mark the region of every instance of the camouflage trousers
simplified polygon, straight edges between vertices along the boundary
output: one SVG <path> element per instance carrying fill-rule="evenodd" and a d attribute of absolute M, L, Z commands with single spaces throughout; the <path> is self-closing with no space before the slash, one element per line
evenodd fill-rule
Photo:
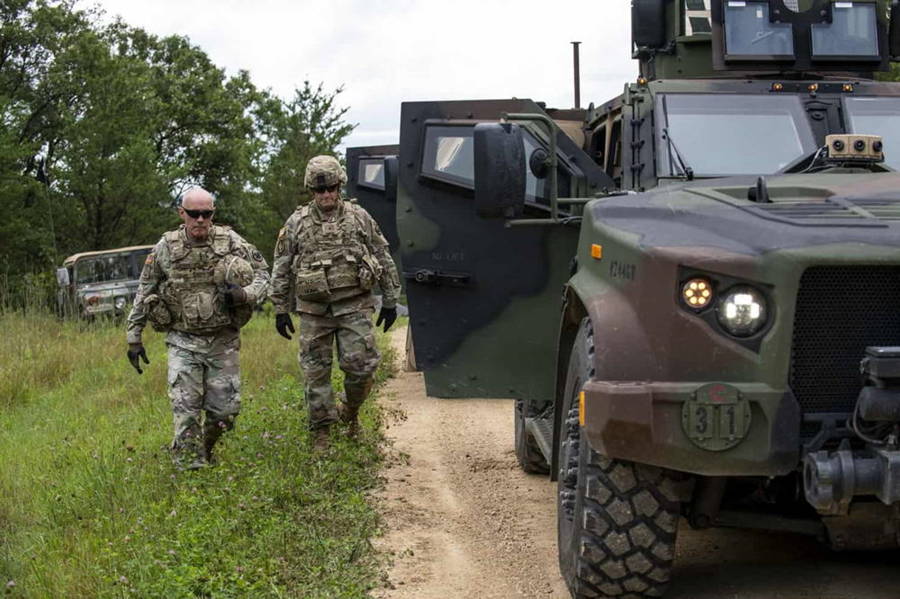
<path fill-rule="evenodd" d="M 331 381 L 333 349 L 336 342 L 340 368 L 343 372 L 347 407 L 355 412 L 366 398 L 372 386 L 380 355 L 375 344 L 372 310 L 368 308 L 340 316 L 301 314 L 299 342 L 299 364 L 305 378 L 305 394 L 309 415 L 309 427 L 313 430 L 327 426 L 336 421 L 338 417 Z"/>
<path fill-rule="evenodd" d="M 173 449 L 177 461 L 203 459 L 222 433 L 232 428 L 240 409 L 239 334 L 235 330 L 227 329 L 214 335 L 197 335 L 176 331 L 170 332 L 167 338 L 168 352 L 168 393 L 172 406 L 174 428 Z"/>

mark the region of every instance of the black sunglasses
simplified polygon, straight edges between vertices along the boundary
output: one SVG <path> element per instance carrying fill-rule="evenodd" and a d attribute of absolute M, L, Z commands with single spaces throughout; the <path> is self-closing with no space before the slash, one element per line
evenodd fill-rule
<path fill-rule="evenodd" d="M 184 209 L 185 213 L 189 215 L 192 219 L 197 219 L 202 216 L 204 219 L 208 220 L 214 215 L 214 210 L 196 210 Z"/>
<path fill-rule="evenodd" d="M 339 188 L 339 184 L 335 184 L 333 185 L 317 187 L 313 187 L 312 190 L 315 194 L 316 193 L 334 192 Z"/>

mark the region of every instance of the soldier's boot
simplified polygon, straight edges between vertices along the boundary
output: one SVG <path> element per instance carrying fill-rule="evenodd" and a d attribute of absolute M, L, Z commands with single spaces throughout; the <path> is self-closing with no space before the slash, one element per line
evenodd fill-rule
<path fill-rule="evenodd" d="M 330 443 L 330 425 L 326 425 L 312 431 L 312 442 L 313 450 L 317 453 L 321 453 L 328 450 Z"/>
<path fill-rule="evenodd" d="M 370 380 L 360 384 L 345 384 L 346 397 L 344 402 L 340 407 L 340 415 L 341 421 L 347 424 L 348 435 L 353 438 L 357 438 L 359 431 L 359 426 L 358 415 L 360 407 L 367 397 L 373 385 L 373 381 Z"/>
<path fill-rule="evenodd" d="M 172 451 L 174 465 L 179 470 L 196 470 L 204 467 L 208 465 L 205 452 L 202 447 L 198 439 L 185 439 L 177 441 L 173 444 Z"/>
<path fill-rule="evenodd" d="M 340 404 L 339 409 L 340 418 L 343 423 L 347 425 L 347 435 L 353 438 L 357 437 L 359 430 L 358 414 L 360 406 L 350 405 L 347 402 Z"/>
<path fill-rule="evenodd" d="M 214 454 L 214 447 L 216 443 L 221 436 L 225 429 L 223 421 L 211 421 L 208 419 L 204 424 L 204 454 L 207 461 L 211 466 L 217 465 L 218 461 Z"/>

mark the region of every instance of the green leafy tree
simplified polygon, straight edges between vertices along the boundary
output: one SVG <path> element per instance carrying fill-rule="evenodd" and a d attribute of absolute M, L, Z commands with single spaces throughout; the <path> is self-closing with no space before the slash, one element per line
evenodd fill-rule
<path fill-rule="evenodd" d="M 268 256 L 274 251 L 275 234 L 298 205 L 307 203 L 310 197 L 304 185 L 305 168 L 309 159 L 319 154 L 335 154 L 339 144 L 356 126 L 344 121 L 348 108 L 337 106 L 341 87 L 332 92 L 325 91 L 322 84 L 315 86 L 305 80 L 303 87 L 296 90 L 293 98 L 288 102 L 276 101 L 263 105 L 260 120 L 265 124 L 261 129 L 266 144 L 264 149 L 267 162 L 261 182 L 259 207 L 252 227 L 261 250 Z"/>
<path fill-rule="evenodd" d="M 46 272 L 64 256 L 73 252 L 152 242 L 178 221 L 173 208 L 176 198 L 190 185 L 202 185 L 218 197 L 218 221 L 232 225 L 270 254 L 279 228 L 297 204 L 307 200 L 302 179 L 306 163 L 313 154 L 332 153 L 353 127 L 343 121 L 347 109 L 335 104 L 341 89 L 330 92 L 306 82 L 288 102 L 256 88 L 245 70 L 230 77 L 199 48 L 182 36 L 159 37 L 119 21 L 103 25 L 96 10 L 77 10 L 74 0 L 5 0 L 0 6 L 0 211 L 0 277 L 10 280 L 30 272 Z"/>

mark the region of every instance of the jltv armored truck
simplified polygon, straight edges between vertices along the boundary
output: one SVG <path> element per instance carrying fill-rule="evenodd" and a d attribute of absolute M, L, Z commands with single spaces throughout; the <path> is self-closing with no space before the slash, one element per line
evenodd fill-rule
<path fill-rule="evenodd" d="M 877 549 L 898 547 L 900 473 L 900 174 L 900 84 L 874 80 L 900 53 L 900 9 L 882 0 L 633 0 L 633 50 L 641 71 L 618 98 L 586 108 L 555 110 L 529 100 L 411 102 L 402 104 L 395 217 L 417 359 L 432 397 L 516 397 L 516 451 L 523 469 L 549 473 L 558 483 L 559 567 L 574 597 L 660 597 L 669 582 L 679 518 L 694 527 L 751 526 L 813 534 L 837 549 Z"/>
<path fill-rule="evenodd" d="M 72 316 L 90 319 L 100 316 L 123 316 L 129 311 L 138 286 L 138 281 L 145 258 L 154 247 L 150 245 L 145 245 L 78 253 L 65 259 L 61 268 L 57 269 L 57 280 L 59 287 L 57 297 L 57 311 L 62 316 Z"/>

